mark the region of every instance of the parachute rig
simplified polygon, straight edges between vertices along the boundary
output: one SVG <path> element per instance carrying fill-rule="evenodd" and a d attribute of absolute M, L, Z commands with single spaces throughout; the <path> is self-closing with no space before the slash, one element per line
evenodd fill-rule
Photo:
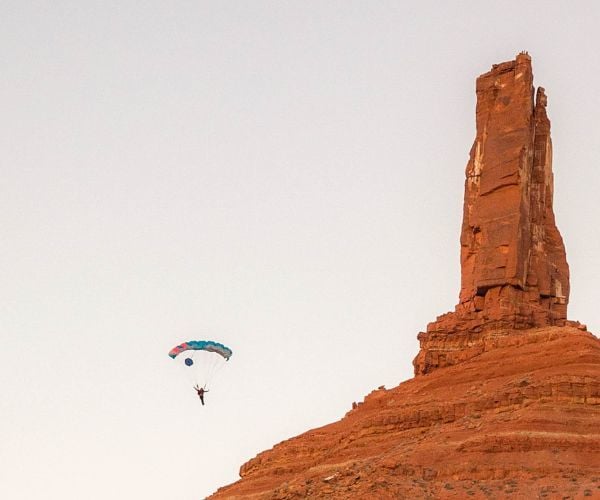
<path fill-rule="evenodd" d="M 232 355 L 232 350 L 220 343 L 209 340 L 192 340 L 183 343 L 175 347 L 169 351 L 169 356 L 177 361 L 183 372 L 186 377 L 192 385 L 206 389 L 208 385 L 222 368 Z"/>

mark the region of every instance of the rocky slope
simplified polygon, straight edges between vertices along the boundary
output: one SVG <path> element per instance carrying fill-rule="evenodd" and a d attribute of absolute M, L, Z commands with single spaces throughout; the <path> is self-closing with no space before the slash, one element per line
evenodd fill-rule
<path fill-rule="evenodd" d="M 279 499 L 304 498 L 544 498 L 567 498 L 600 497 L 600 341 L 591 334 L 572 327 L 546 327 L 524 331 L 499 331 L 486 335 L 488 349 L 466 361 L 405 382 L 390 390 L 382 389 L 372 392 L 340 421 L 309 432 L 279 444 L 246 463 L 240 470 L 241 480 L 218 491 L 212 498 L 244 498 Z"/>

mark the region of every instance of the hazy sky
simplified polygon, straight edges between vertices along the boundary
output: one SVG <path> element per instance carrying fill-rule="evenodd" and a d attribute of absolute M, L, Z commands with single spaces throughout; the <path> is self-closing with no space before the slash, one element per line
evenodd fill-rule
<path fill-rule="evenodd" d="M 459 290 L 459 242 L 465 165 L 474 136 L 475 77 L 526 49 L 532 54 L 536 84 L 546 87 L 553 127 L 556 219 L 566 243 L 572 286 L 569 316 L 600 332 L 597 292 L 600 275 L 600 205 L 596 199 L 600 182 L 600 68 L 597 2 L 251 1 L 5 1 L 0 2 L 0 227 L 0 497 L 12 500 L 199 499 L 237 478 L 239 465 L 281 440 L 335 420 L 378 385 L 392 386 L 411 377 L 419 330 L 456 304 Z M 203 406 L 167 353 L 173 345 L 192 338 L 220 340 L 235 352 Z"/>

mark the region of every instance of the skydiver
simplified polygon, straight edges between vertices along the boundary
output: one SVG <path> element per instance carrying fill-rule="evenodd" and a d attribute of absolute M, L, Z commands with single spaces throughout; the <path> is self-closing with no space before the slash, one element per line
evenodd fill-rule
<path fill-rule="evenodd" d="M 205 404 L 204 401 L 204 396 L 205 392 L 209 392 L 209 390 L 208 390 L 203 387 L 201 388 L 196 384 L 194 387 L 194 388 L 197 392 L 199 398 L 203 406 Z"/>

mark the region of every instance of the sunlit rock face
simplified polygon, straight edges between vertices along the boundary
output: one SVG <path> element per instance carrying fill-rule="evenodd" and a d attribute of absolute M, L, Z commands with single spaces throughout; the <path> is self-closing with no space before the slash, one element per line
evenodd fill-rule
<path fill-rule="evenodd" d="M 447 363 L 447 355 L 435 346 L 442 342 L 453 342 L 445 335 L 476 333 L 499 328 L 522 329 L 546 326 L 561 326 L 566 324 L 569 292 L 569 272 L 563 241 L 556 226 L 553 207 L 552 145 L 550 135 L 550 122 L 546 114 L 547 98 L 542 87 L 538 88 L 534 98 L 533 76 L 530 56 L 521 52 L 515 60 L 496 65 L 477 79 L 476 135 L 466 170 L 463 220 L 460 239 L 461 247 L 461 286 L 458 304 L 453 312 L 441 316 L 428 325 L 427 332 L 419 335 L 421 351 L 415 360 L 415 374 L 423 374 Z"/>

